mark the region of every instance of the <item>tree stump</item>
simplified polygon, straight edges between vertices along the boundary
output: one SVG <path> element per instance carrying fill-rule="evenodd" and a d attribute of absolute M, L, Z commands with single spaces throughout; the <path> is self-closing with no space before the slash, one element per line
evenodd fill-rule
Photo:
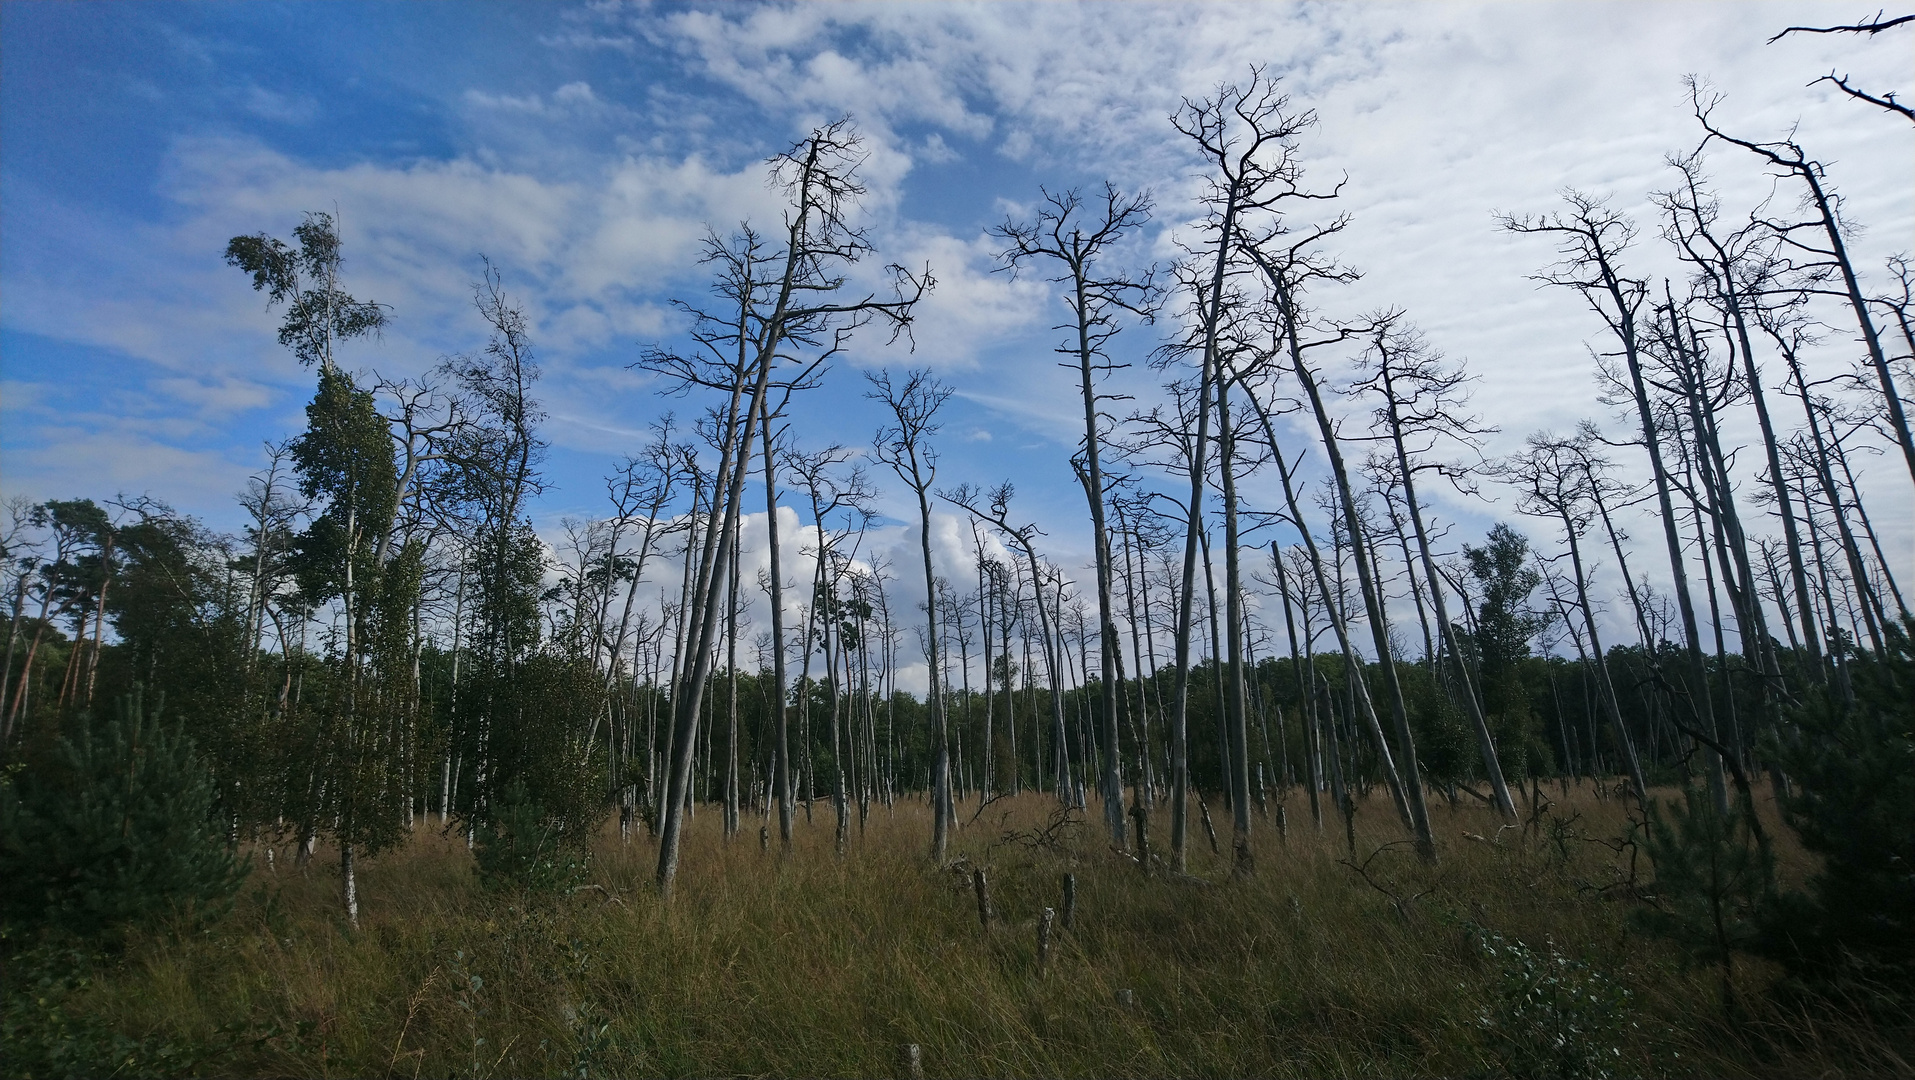
<path fill-rule="evenodd" d="M 1052 926 L 1056 913 L 1053 908 L 1043 908 L 1037 927 L 1037 962 L 1040 976 L 1045 972 L 1049 955 Z"/>
<path fill-rule="evenodd" d="M 1064 873 L 1063 878 L 1063 896 L 1062 927 L 1067 931 L 1073 929 L 1074 923 L 1074 912 L 1076 900 L 1076 886 L 1074 873 Z"/>
<path fill-rule="evenodd" d="M 987 929 L 990 921 L 990 907 L 988 897 L 988 883 L 986 874 L 984 869 L 980 867 L 973 870 L 973 885 L 976 896 L 978 915 L 981 927 Z"/>

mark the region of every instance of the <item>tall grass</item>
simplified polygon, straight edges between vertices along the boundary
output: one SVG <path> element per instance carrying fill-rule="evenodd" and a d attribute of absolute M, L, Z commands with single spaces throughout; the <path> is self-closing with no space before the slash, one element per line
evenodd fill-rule
<path fill-rule="evenodd" d="M 323 849 L 309 871 L 260 863 L 235 914 L 211 931 L 144 936 L 63 1006 L 132 1037 L 203 1049 L 177 1058 L 180 1067 L 228 1075 L 324 1076 L 713 1075 L 894 1076 L 901 1044 L 918 1043 L 928 1076 L 1460 1075 L 1559 1070 L 1595 1074 L 1821 1075 L 1906 1068 L 1895 1039 L 1830 1005 L 1771 1005 L 1762 992 L 1775 973 L 1754 962 L 1738 966 L 1740 1014 L 1728 1014 L 1716 976 L 1631 928 L 1626 806 L 1583 789 L 1548 789 L 1528 825 L 1505 829 L 1480 806 L 1433 807 L 1442 859 L 1434 868 L 1415 860 L 1382 797 L 1360 807 L 1354 858 L 1330 822 L 1319 837 L 1300 798 L 1290 800 L 1288 838 L 1259 818 L 1255 876 L 1236 882 L 1197 829 L 1189 880 L 1142 872 L 1078 815 L 1043 839 L 1057 804 L 1038 794 L 962 808 L 951 868 L 929 864 L 930 809 L 915 801 L 873 811 L 842 859 L 833 856 L 829 806 L 800 831 L 792 857 L 761 849 L 755 825 L 727 844 L 718 812 L 699 812 L 689 828 L 675 901 L 662 905 L 650 884 L 656 849 L 641 836 L 626 844 L 610 829 L 595 841 L 592 885 L 564 898 L 482 888 L 462 838 L 423 830 L 404 848 L 361 864 L 362 930 L 347 929 Z M 1035 925 L 1043 907 L 1062 908 L 1062 874 L 1077 877 L 1074 929 L 1057 933 L 1048 965 L 1037 967 Z M 987 867 L 995 919 L 981 928 L 968 868 Z M 1537 978 L 1575 998 L 1599 985 L 1615 991 L 1596 1006 L 1552 1004 Z M 1806 873 L 1800 851 L 1783 848 L 1784 874 Z M 1569 1039 L 1568 1056 L 1536 1056 L 1553 1039 Z"/>

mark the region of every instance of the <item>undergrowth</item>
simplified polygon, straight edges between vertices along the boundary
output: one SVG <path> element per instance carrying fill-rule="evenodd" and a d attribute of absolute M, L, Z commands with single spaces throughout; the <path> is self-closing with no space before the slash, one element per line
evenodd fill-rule
<path fill-rule="evenodd" d="M 1522 823 L 1505 829 L 1481 807 L 1433 807 L 1442 861 L 1427 867 L 1404 845 L 1383 799 L 1359 807 L 1354 853 L 1336 821 L 1317 834 L 1301 797 L 1290 801 L 1287 836 L 1256 818 L 1256 875 L 1240 882 L 1195 832 L 1188 876 L 1114 855 L 1098 823 L 1036 794 L 965 808 L 948 867 L 928 863 L 929 810 L 915 801 L 876 809 L 837 859 L 829 806 L 821 803 L 789 859 L 758 844 L 753 823 L 727 844 L 714 811 L 691 821 L 675 901 L 662 905 L 650 884 L 657 848 L 607 827 L 561 889 L 494 888 L 476 873 L 464 839 L 422 825 L 409 844 L 361 864 L 362 929 L 349 931 L 323 854 L 307 873 L 261 857 L 231 916 L 208 928 L 187 921 L 139 930 L 111 954 L 9 942 L 3 1057 L 28 1074 L 375 1076 L 892 1075 L 902 1044 L 918 1044 L 926 1075 L 1461 1075 L 1831 1075 L 1896 1071 L 1910 1034 L 1835 1000 L 1766 1005 L 1775 967 L 1754 958 L 1734 967 L 1739 1011 L 1727 1013 L 1714 974 L 1638 927 L 1642 893 L 1625 805 L 1585 790 L 1533 792 Z M 1063 875 L 1076 883 L 1072 928 L 1055 928 L 1048 962 L 1039 967 L 1035 929 L 1045 908 L 1063 911 Z M 1780 873 L 1799 881 L 1815 869 L 1799 850 L 1778 843 Z M 986 870 L 991 921 L 980 926 L 972 869 Z"/>

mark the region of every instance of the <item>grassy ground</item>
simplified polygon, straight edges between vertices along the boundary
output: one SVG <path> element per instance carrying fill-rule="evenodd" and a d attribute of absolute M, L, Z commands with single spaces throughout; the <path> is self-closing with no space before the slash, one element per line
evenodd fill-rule
<path fill-rule="evenodd" d="M 549 899 L 482 888 L 462 841 L 424 828 L 406 848 L 361 863 L 362 929 L 346 928 L 326 851 L 308 872 L 256 865 L 237 910 L 209 930 L 139 937 L 59 1004 L 64 1016 L 145 1048 L 142 1068 L 272 1076 L 897 1075 L 900 1044 L 918 1043 L 926 1075 L 1476 1075 L 1551 1073 L 1817 1076 L 1907 1071 L 1895 1039 L 1836 1009 L 1785 1011 L 1763 993 L 1774 972 L 1746 959 L 1736 965 L 1736 1012 L 1724 1005 L 1718 975 L 1631 928 L 1627 877 L 1631 851 L 1608 845 L 1625 831 L 1625 806 L 1584 790 L 1547 789 L 1534 826 L 1503 830 L 1481 806 L 1433 806 L 1442 862 L 1419 865 L 1381 798 L 1360 809 L 1355 860 L 1335 827 L 1318 837 L 1301 797 L 1290 800 L 1288 838 L 1258 818 L 1256 875 L 1234 882 L 1193 819 L 1192 881 L 1147 875 L 1112 852 L 1081 814 L 1046 835 L 1056 804 L 1037 794 L 993 803 L 957 835 L 952 855 L 987 870 L 996 918 L 981 929 L 969 873 L 928 863 L 929 811 L 919 802 L 874 809 L 842 860 L 833 856 L 830 805 L 819 803 L 790 861 L 760 848 L 756 823 L 727 845 L 716 812 L 700 812 L 688 833 L 677 899 L 665 906 L 650 886 L 656 847 L 609 831 L 597 842 L 590 889 Z M 1061 909 L 1063 874 L 1076 875 L 1075 921 L 1039 968 L 1035 928 L 1043 907 Z M 1804 873 L 1800 852 L 1783 847 L 1784 878 Z"/>

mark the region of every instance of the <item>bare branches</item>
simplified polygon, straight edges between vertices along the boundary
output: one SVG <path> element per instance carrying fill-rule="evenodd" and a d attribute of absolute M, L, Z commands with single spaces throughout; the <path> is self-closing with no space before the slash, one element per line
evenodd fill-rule
<path fill-rule="evenodd" d="M 1882 9 L 1869 22 L 1821 27 L 1801 26 L 1791 26 L 1767 39 L 1766 44 L 1771 44 L 1792 33 L 1818 34 L 1859 33 L 1872 36 L 1892 28 L 1915 21 L 1915 14 L 1900 16 L 1884 21 Z"/>
<path fill-rule="evenodd" d="M 1825 82 L 1832 83 L 1850 97 L 1881 108 L 1915 122 L 1915 109 L 1896 101 L 1896 92 L 1890 91 L 1878 97 L 1850 84 L 1848 75 L 1837 76 L 1832 70 L 1830 73 L 1812 81 L 1809 85 Z"/>
<path fill-rule="evenodd" d="M 906 373 L 902 381 L 894 381 L 888 370 L 866 374 L 872 388 L 865 396 L 880 402 L 890 410 L 893 418 L 873 437 L 877 459 L 892 467 L 917 492 L 927 491 L 935 480 L 938 455 L 928 439 L 941 428 L 934 417 L 954 391 L 950 386 L 936 379 L 928 369 L 915 369 Z"/>

